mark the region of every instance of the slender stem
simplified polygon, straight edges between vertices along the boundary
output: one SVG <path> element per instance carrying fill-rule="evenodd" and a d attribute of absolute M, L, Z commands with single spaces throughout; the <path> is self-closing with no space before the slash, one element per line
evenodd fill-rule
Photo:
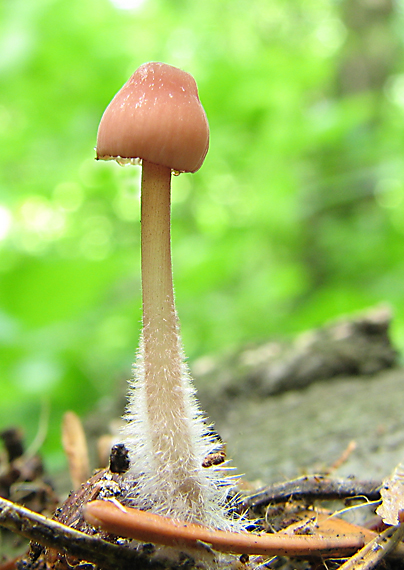
<path fill-rule="evenodd" d="M 173 318 L 174 309 L 174 300 L 171 261 L 170 230 L 170 204 L 171 170 L 166 167 L 143 161 L 142 174 L 141 207 L 141 235 L 142 269 L 143 315 L 143 325 L 146 329 L 154 327 L 153 334 L 157 334 L 166 341 L 167 332 L 174 338 L 176 334 L 176 323 Z M 161 326 L 163 322 L 167 322 L 165 326 Z M 159 322 L 158 327 L 156 321 L 156 318 Z"/>
<path fill-rule="evenodd" d="M 170 231 L 170 190 L 171 172 L 169 168 L 143 161 L 142 178 L 141 219 L 142 283 L 143 311 L 143 352 L 146 406 L 153 453 L 159 472 L 177 482 L 177 489 L 191 505 L 200 502 L 198 483 L 193 478 L 197 468 L 189 424 L 189 418 L 183 381 L 183 359 L 174 299 L 171 260 Z"/>

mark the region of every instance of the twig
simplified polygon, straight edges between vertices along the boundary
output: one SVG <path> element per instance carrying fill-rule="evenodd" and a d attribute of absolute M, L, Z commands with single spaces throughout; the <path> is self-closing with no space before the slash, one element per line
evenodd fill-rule
<path fill-rule="evenodd" d="M 96 536 L 90 536 L 13 503 L 4 499 L 0 498 L 0 525 L 31 540 L 52 548 L 63 554 L 68 554 L 76 557 L 80 560 L 85 560 L 99 565 L 106 570 L 125 570 L 129 567 L 134 570 L 161 570 L 161 564 L 152 560 L 147 555 L 124 546 L 110 543 Z M 167 567 L 175 568 L 175 564 L 167 560 L 163 563 Z"/>
<path fill-rule="evenodd" d="M 370 500 L 379 500 L 381 482 L 377 481 L 362 481 L 347 479 L 334 479 L 321 475 L 312 475 L 299 478 L 294 480 L 276 484 L 267 487 L 250 496 L 246 497 L 243 502 L 243 507 L 255 510 L 265 506 L 269 503 L 278 502 L 286 502 L 292 498 L 297 499 L 313 500 L 324 499 L 339 499 L 350 498 L 361 495 L 366 497 Z"/>
<path fill-rule="evenodd" d="M 383 560 L 397 545 L 404 538 L 404 525 L 400 524 L 386 529 L 379 535 L 354 555 L 346 561 L 343 565 L 339 567 L 339 570 L 371 570 Z"/>
<path fill-rule="evenodd" d="M 86 504 L 84 511 L 85 520 L 94 526 L 119 536 L 170 546 L 196 548 L 207 544 L 217 551 L 244 554 L 293 556 L 302 558 L 339 557 L 352 554 L 373 538 L 374 533 L 341 520 L 341 525 L 345 525 L 346 533 L 342 529 L 339 533 L 306 535 L 288 534 L 282 532 L 270 534 L 257 534 L 249 532 L 230 532 L 210 529 L 199 524 L 187 523 L 128 507 L 118 506 L 109 501 L 97 500 Z M 330 525 L 334 524 L 334 520 L 328 519 Z"/>
<path fill-rule="evenodd" d="M 345 463 L 356 448 L 356 442 L 353 440 L 351 440 L 346 448 L 342 453 L 339 458 L 336 459 L 327 471 L 328 476 L 329 475 L 333 472 L 334 472 Z"/>

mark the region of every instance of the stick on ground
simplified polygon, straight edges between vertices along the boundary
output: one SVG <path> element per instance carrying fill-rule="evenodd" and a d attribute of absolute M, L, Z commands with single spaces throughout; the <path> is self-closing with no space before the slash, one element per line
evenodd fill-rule
<path fill-rule="evenodd" d="M 380 499 L 380 488 L 382 483 L 379 481 L 361 481 L 353 479 L 335 479 L 327 477 L 323 475 L 312 475 L 298 478 L 294 480 L 271 485 L 245 498 L 243 502 L 243 507 L 255 510 L 274 502 L 285 502 L 291 499 L 300 499 L 311 500 L 328 499 L 326 500 L 352 498 L 358 496 L 365 496 L 371 501 Z"/>
<path fill-rule="evenodd" d="M 4 499 L 0 498 L 0 525 L 31 540 L 52 548 L 63 554 L 68 554 L 76 557 L 80 560 L 84 560 L 99 565 L 105 570 L 123 570 L 129 567 L 133 570 L 161 570 L 161 563 L 153 562 L 148 555 L 124 546 L 110 543 L 96 536 L 90 536 Z M 165 560 L 164 566 L 174 568 L 175 564 Z"/>

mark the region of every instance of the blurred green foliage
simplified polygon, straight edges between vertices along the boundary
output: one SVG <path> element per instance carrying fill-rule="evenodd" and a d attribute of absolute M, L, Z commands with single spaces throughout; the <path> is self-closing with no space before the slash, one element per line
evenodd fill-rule
<path fill-rule="evenodd" d="M 193 73 L 211 126 L 211 147 L 202 169 L 194 175 L 183 175 L 173 180 L 173 255 L 177 302 L 186 353 L 191 359 L 247 342 L 295 333 L 343 313 L 357 311 L 385 300 L 395 310 L 394 341 L 404 349 L 404 248 L 404 3 L 400 0 L 5 0 L 0 5 L 0 427 L 21 424 L 32 441 L 44 398 L 50 403 L 51 424 L 45 448 L 55 465 L 60 459 L 59 426 L 62 413 L 70 408 L 83 415 L 100 398 L 112 393 L 118 379 L 129 376 L 139 334 L 140 310 L 139 209 L 139 168 L 93 161 L 97 125 L 107 103 L 138 65 L 149 60 L 165 61 Z"/>

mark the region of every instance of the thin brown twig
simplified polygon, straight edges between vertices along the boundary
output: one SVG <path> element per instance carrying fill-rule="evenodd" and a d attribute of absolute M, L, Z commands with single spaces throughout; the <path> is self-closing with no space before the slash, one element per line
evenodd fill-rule
<path fill-rule="evenodd" d="M 352 498 L 358 496 L 365 496 L 370 500 L 380 500 L 380 493 L 381 481 L 361 481 L 354 479 L 331 478 L 323 475 L 311 475 L 298 478 L 294 480 L 275 484 L 264 488 L 251 495 L 246 497 L 243 501 L 243 507 L 256 510 L 269 504 L 269 503 L 286 502 L 292 498 L 296 500 L 301 499 L 307 500 L 332 499 L 339 499 Z"/>
<path fill-rule="evenodd" d="M 348 445 L 342 453 L 333 463 L 327 471 L 327 474 L 330 474 L 334 472 L 345 463 L 356 448 L 356 442 L 353 440 L 351 440 Z"/>
<path fill-rule="evenodd" d="M 110 543 L 96 536 L 90 536 L 4 499 L 0 497 L 0 525 L 16 533 L 45 546 L 50 547 L 63 554 L 68 554 L 76 557 L 80 560 L 85 560 L 99 565 L 106 570 L 123 570 L 129 567 L 134 570 L 161 570 L 161 564 L 154 561 L 144 553 L 116 544 Z M 164 564 L 166 568 L 174 568 L 175 564 L 167 560 Z"/>
<path fill-rule="evenodd" d="M 211 529 L 198 524 L 179 521 L 137 509 L 114 504 L 110 501 L 96 500 L 86 504 L 84 511 L 85 520 L 94 526 L 116 535 L 168 546 L 195 548 L 202 544 L 208 545 L 218 551 L 242 554 L 291 556 L 300 558 L 341 557 L 352 554 L 362 547 L 376 535 L 370 531 L 342 520 L 338 521 L 338 532 L 335 532 L 336 519 L 327 516 L 324 522 L 331 532 L 324 532 L 320 529 L 319 534 L 306 535 L 282 532 L 258 534 L 250 532 L 231 532 Z"/>
<path fill-rule="evenodd" d="M 398 544 L 404 538 L 404 525 L 400 524 L 386 529 L 349 559 L 338 569 L 340 570 L 371 570 L 377 566 Z"/>

